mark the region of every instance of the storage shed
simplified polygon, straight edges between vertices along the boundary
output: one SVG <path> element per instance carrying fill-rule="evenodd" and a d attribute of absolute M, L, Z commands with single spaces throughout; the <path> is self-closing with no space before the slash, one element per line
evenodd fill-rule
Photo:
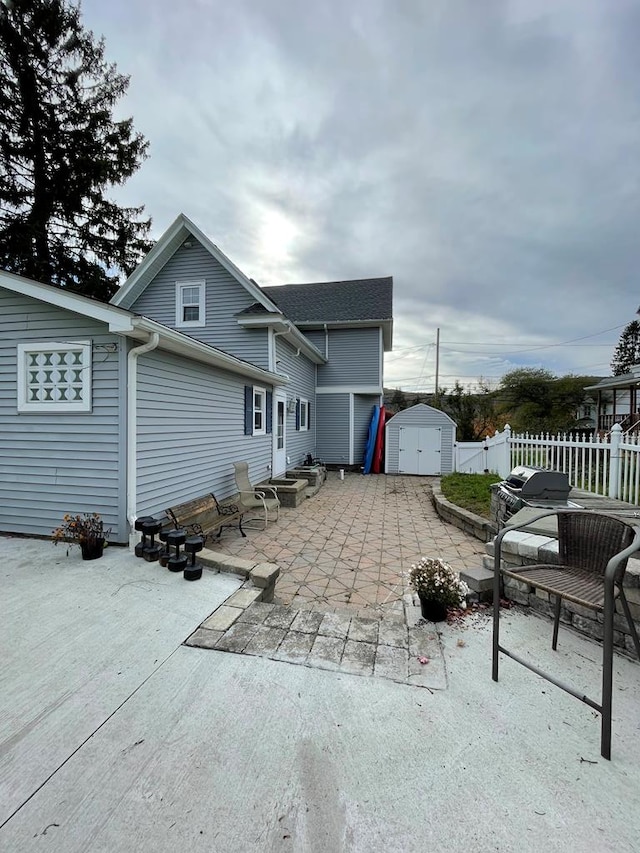
<path fill-rule="evenodd" d="M 398 413 L 388 420 L 385 429 L 385 472 L 391 474 L 438 475 L 452 473 L 454 469 L 454 451 L 456 424 L 446 413 L 425 404 L 417 404 Z"/>

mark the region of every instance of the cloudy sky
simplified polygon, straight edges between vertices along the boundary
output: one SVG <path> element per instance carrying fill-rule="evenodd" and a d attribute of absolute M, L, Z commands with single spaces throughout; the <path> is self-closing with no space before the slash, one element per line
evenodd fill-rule
<path fill-rule="evenodd" d="M 543 366 L 556 373 L 607 375 L 615 342 L 640 305 L 640 50 L 640 2 L 634 0 L 295 0 L 83 0 L 84 26 L 106 37 L 107 57 L 131 77 L 130 90 L 118 107 L 150 141 L 150 157 L 117 197 L 125 203 L 145 203 L 157 238 L 181 210 L 193 219 L 243 271 L 264 285 L 390 275 L 394 277 L 394 351 L 386 357 L 385 385 L 430 392 L 434 387 L 436 330 L 440 328 L 440 385 L 476 386 L 481 376 L 494 385 L 505 372 L 517 366 Z"/>

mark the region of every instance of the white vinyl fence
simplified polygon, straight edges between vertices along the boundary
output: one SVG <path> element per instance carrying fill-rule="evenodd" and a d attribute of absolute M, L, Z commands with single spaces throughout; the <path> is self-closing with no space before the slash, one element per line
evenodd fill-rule
<path fill-rule="evenodd" d="M 505 478 L 516 465 L 530 465 L 567 473 L 571 486 L 638 505 L 640 494 L 640 438 L 638 434 L 624 435 L 619 424 L 614 424 L 608 437 L 586 436 L 512 434 L 510 426 L 481 442 L 458 442 L 455 449 L 455 471 L 468 473 L 494 472 Z"/>

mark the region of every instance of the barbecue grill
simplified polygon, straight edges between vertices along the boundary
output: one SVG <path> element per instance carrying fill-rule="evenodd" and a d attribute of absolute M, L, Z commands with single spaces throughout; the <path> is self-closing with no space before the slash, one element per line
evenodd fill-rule
<path fill-rule="evenodd" d="M 499 527 L 507 523 L 509 518 L 525 506 L 551 509 L 578 506 L 567 499 L 571 488 L 567 473 L 552 471 L 533 466 L 522 465 L 514 468 L 506 479 L 493 487 L 493 514 Z"/>

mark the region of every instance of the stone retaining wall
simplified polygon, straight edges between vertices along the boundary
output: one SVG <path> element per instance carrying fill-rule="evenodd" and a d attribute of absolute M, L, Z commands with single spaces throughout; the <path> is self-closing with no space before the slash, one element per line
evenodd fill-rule
<path fill-rule="evenodd" d="M 444 498 L 438 482 L 432 482 L 432 498 L 434 507 L 437 514 L 442 520 L 455 526 L 483 542 L 489 542 L 496 534 L 496 528 L 489 519 L 483 518 L 457 506 Z"/>

